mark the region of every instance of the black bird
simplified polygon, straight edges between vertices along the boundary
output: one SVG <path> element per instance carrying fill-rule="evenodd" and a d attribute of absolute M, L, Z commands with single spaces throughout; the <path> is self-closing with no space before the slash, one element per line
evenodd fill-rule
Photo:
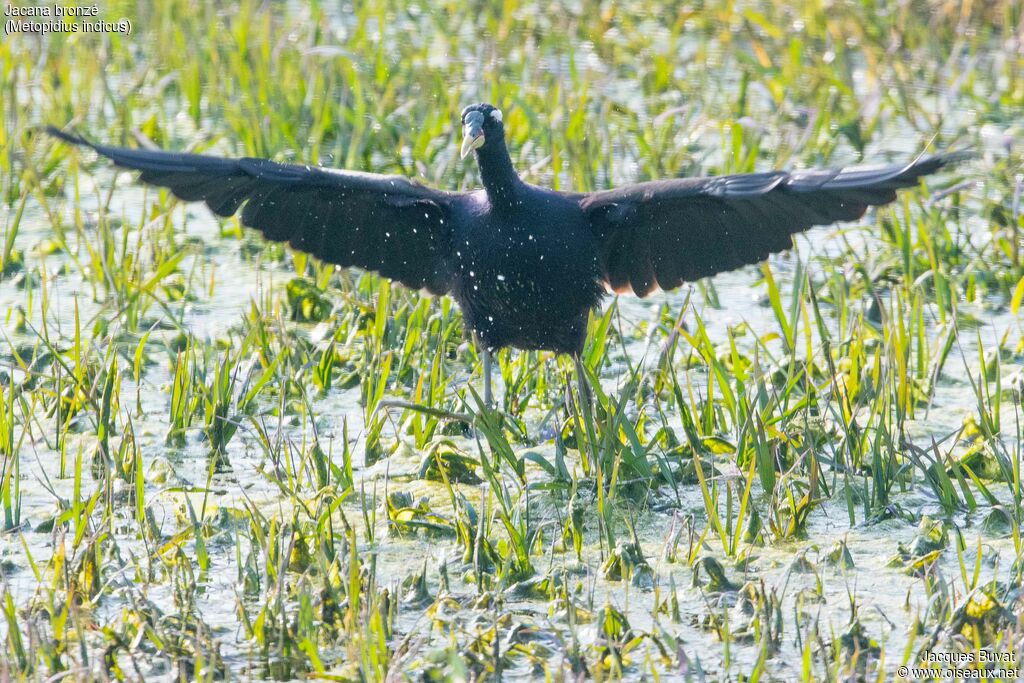
<path fill-rule="evenodd" d="M 462 156 L 475 152 L 484 189 L 470 192 L 447 192 L 426 187 L 403 177 L 280 163 L 256 158 L 230 158 L 104 146 L 51 127 L 47 131 L 67 142 L 90 147 L 119 166 L 140 171 L 141 181 L 168 188 L 183 201 L 204 201 L 217 216 L 229 216 L 242 209 L 241 223 L 330 263 L 373 270 L 406 286 L 454 296 L 484 351 L 485 403 L 491 405 L 491 352 L 506 346 L 571 354 L 579 367 L 589 313 L 608 291 L 631 291 L 640 297 L 761 260 L 792 245 L 791 236 L 812 226 L 859 219 L 869 207 L 893 202 L 897 189 L 915 186 L 920 178 L 964 157 L 959 153 L 918 158 L 906 164 L 660 180 L 591 193 L 558 192 L 524 183 L 515 170 L 506 147 L 501 111 L 490 104 L 475 104 L 462 110 Z"/>

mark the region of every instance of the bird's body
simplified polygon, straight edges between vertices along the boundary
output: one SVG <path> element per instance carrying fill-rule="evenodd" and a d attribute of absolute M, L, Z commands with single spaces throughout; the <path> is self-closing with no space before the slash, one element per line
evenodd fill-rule
<path fill-rule="evenodd" d="M 598 304 L 602 295 L 597 245 L 578 201 L 556 192 L 519 182 L 508 190 L 507 201 L 495 203 L 488 200 L 486 191 L 474 193 L 466 204 L 467 215 L 456 223 L 453 239 L 455 277 L 451 293 L 459 304 L 468 328 L 475 331 L 481 343 L 490 350 L 509 346 L 525 349 L 546 349 L 569 354 L 582 351 L 589 311 Z"/>
<path fill-rule="evenodd" d="M 756 262 L 791 246 L 791 236 L 812 226 L 861 217 L 868 207 L 892 202 L 898 189 L 915 185 L 920 178 L 964 157 L 955 154 L 926 157 L 903 165 L 763 173 L 653 181 L 600 192 L 568 194 L 530 185 L 519 178 L 506 149 L 501 111 L 483 103 L 463 110 L 463 155 L 475 151 L 483 189 L 462 193 L 434 190 L 401 177 L 283 164 L 261 159 L 235 159 L 103 146 L 51 128 L 50 132 L 68 142 L 88 146 L 123 167 L 140 171 L 142 181 L 170 188 L 180 199 L 204 201 L 220 217 L 242 210 L 242 223 L 331 263 L 368 269 L 412 287 L 455 297 L 467 324 L 488 352 L 507 346 L 570 353 L 578 358 L 584 342 L 588 315 L 607 291 L 632 291 L 639 296 Z"/>

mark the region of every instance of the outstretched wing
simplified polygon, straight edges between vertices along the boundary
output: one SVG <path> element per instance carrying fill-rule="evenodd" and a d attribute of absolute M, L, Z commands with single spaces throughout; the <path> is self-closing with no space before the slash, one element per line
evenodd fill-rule
<path fill-rule="evenodd" d="M 259 230 L 269 239 L 282 242 L 331 263 L 368 269 L 413 288 L 425 288 L 438 295 L 448 291 L 452 276 L 450 253 L 450 212 L 459 195 L 427 188 L 402 177 L 279 163 L 255 158 L 220 158 L 211 156 L 103 146 L 50 127 L 47 132 L 71 144 L 87 146 L 124 168 L 141 171 L 142 182 L 169 188 L 177 197 L 187 201 L 204 201 L 215 214 L 228 217 L 242 208 L 241 223 Z"/>
<path fill-rule="evenodd" d="M 770 254 L 792 247 L 791 235 L 813 226 L 861 218 L 868 207 L 894 201 L 897 189 L 915 185 L 920 177 L 971 156 L 967 154 L 949 154 L 922 158 L 908 164 L 785 172 L 781 171 L 727 176 L 653 181 L 585 195 L 580 202 L 601 245 L 601 264 L 605 281 L 615 291 L 631 290 L 642 297 L 657 289 L 670 290 L 685 282 L 761 261 Z"/>

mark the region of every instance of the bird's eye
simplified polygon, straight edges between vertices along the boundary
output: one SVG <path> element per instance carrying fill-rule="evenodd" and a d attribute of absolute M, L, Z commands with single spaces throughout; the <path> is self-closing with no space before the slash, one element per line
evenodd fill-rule
<path fill-rule="evenodd" d="M 498 109 L 493 109 L 490 114 L 491 118 L 496 122 L 502 122 L 502 112 Z"/>

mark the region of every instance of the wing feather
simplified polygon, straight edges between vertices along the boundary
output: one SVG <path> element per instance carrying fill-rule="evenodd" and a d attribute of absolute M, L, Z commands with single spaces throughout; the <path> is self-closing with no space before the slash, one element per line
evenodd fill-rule
<path fill-rule="evenodd" d="M 727 176 L 654 181 L 583 195 L 580 203 L 600 244 L 604 282 L 615 291 L 631 290 L 644 297 L 656 288 L 671 289 L 680 284 L 763 260 L 767 255 L 792 247 L 792 235 L 814 226 L 859 219 L 869 207 L 893 202 L 898 189 L 915 186 L 921 177 L 971 157 L 968 152 L 923 157 L 906 164 L 786 172 L 778 171 Z"/>
<path fill-rule="evenodd" d="M 105 146 L 50 127 L 47 131 L 68 143 L 87 146 L 124 168 L 138 170 L 142 182 L 169 188 L 174 195 L 186 201 L 204 201 L 215 214 L 224 217 L 242 210 L 241 223 L 261 231 L 268 239 L 289 243 L 292 247 L 332 263 L 369 269 L 414 288 L 426 288 L 437 294 L 449 291 L 454 275 L 450 260 L 450 230 L 452 210 L 463 195 L 426 188 L 402 177 L 330 169 L 249 158 L 228 159 L 211 156 Z"/>

